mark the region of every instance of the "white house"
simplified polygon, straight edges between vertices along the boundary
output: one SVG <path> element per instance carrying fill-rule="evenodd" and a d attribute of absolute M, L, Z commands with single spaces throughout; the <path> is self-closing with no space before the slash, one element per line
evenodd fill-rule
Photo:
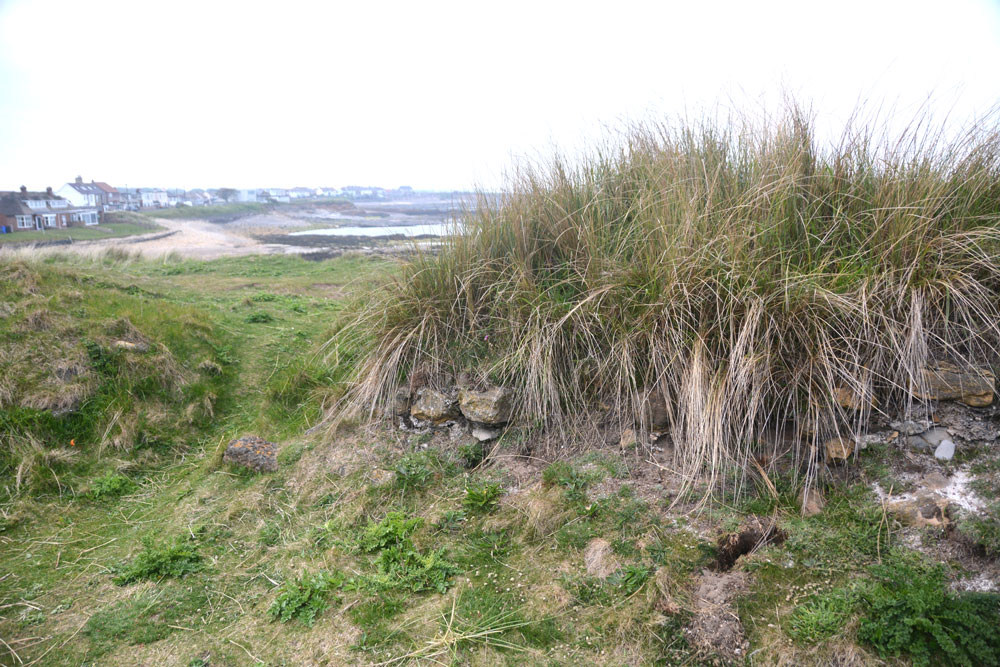
<path fill-rule="evenodd" d="M 106 192 L 94 182 L 88 183 L 83 182 L 82 177 L 78 176 L 74 182 L 65 184 L 56 191 L 55 194 L 69 201 L 71 205 L 79 207 L 103 207 L 107 200 Z"/>
<path fill-rule="evenodd" d="M 169 194 L 164 190 L 152 188 L 140 188 L 141 206 L 145 208 L 162 208 L 169 205 Z"/>

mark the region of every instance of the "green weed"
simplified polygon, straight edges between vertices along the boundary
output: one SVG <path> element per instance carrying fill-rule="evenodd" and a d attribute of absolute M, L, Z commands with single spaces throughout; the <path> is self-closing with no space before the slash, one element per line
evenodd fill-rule
<path fill-rule="evenodd" d="M 344 585 L 345 579 L 341 573 L 319 572 L 311 575 L 306 573 L 295 579 L 290 579 L 285 582 L 279 594 L 269 609 L 268 613 L 274 621 L 286 622 L 294 618 L 311 627 L 315 621 L 316 617 L 329 607 L 331 593 Z"/>
<path fill-rule="evenodd" d="M 904 554 L 896 553 L 897 561 L 870 568 L 874 581 L 860 593 L 866 611 L 858 629 L 858 639 L 873 646 L 882 658 L 909 656 L 915 665 L 929 665 L 936 662 L 963 665 L 1000 664 L 1000 595 L 993 593 L 953 593 L 949 591 L 942 566 L 906 563 Z"/>
<path fill-rule="evenodd" d="M 93 484 L 87 494 L 89 498 L 96 500 L 107 498 L 115 498 L 129 493 L 137 488 L 136 483 L 129 477 L 110 471 L 103 476 L 97 479 Z"/>
<path fill-rule="evenodd" d="M 491 512 L 496 508 L 503 493 L 501 486 L 496 483 L 485 482 L 466 487 L 463 505 L 469 512 L 482 514 Z"/>
<path fill-rule="evenodd" d="M 179 538 L 167 545 L 158 545 L 151 537 L 143 538 L 143 550 L 127 565 L 121 568 L 113 583 L 125 585 L 144 580 L 155 580 L 167 577 L 181 577 L 202 569 L 202 559 L 195 548 Z"/>

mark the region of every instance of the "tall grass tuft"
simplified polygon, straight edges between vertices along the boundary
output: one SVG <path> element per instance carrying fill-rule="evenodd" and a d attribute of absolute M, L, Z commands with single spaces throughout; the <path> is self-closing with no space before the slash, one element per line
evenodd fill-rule
<path fill-rule="evenodd" d="M 819 146 L 811 116 L 792 104 L 777 118 L 633 125 L 619 142 L 573 164 L 557 156 L 549 164 L 521 166 L 500 195 L 483 195 L 462 222 L 464 232 L 448 240 L 439 254 L 419 256 L 394 281 L 367 302 L 333 341 L 334 350 L 364 349 L 339 413 L 381 418 L 398 388 L 417 367 L 437 377 L 466 372 L 517 391 L 516 420 L 562 427 L 603 408 L 644 432 L 666 430 L 674 443 L 675 467 L 689 480 L 725 481 L 730 470 L 741 480 L 747 458 L 789 446 L 801 469 L 810 470 L 824 438 L 857 433 L 873 410 L 892 405 L 908 409 L 912 389 L 922 383 L 921 367 L 932 357 L 973 364 L 995 359 L 1000 323 L 1000 132 L 993 116 L 956 136 L 923 117 L 895 136 L 873 126 L 850 126 L 832 146 Z M 845 410 L 834 397 L 846 391 L 861 399 L 859 412 Z"/>

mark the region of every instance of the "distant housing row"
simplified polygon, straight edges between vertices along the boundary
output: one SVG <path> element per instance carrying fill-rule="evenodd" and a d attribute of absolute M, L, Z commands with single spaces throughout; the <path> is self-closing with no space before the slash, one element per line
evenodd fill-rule
<path fill-rule="evenodd" d="M 405 186 L 395 190 L 372 187 L 350 186 L 343 188 L 277 188 L 243 189 L 222 188 L 214 190 L 195 189 L 117 188 L 102 182 L 86 182 L 79 176 L 72 182 L 68 182 L 56 190 L 50 187 L 43 191 L 29 191 L 24 185 L 17 191 L 0 191 L 0 233 L 7 233 L 95 225 L 103 221 L 105 212 L 163 208 L 181 206 L 204 206 L 235 202 L 265 202 L 287 203 L 297 200 L 337 197 L 362 200 L 376 200 L 412 194 L 412 188 Z"/>

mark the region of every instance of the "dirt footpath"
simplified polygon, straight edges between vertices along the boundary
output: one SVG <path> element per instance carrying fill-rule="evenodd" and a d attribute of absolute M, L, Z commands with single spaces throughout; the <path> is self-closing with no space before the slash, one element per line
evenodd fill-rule
<path fill-rule="evenodd" d="M 69 252 L 86 255 L 95 255 L 111 247 L 140 253 L 153 259 L 173 252 L 185 258 L 208 260 L 226 256 L 296 252 L 300 250 L 287 245 L 261 242 L 225 225 L 196 220 L 171 220 L 158 218 L 154 221 L 166 229 L 152 233 L 126 237 L 75 242 L 71 244 L 29 248 L 31 254 L 65 253 Z"/>

